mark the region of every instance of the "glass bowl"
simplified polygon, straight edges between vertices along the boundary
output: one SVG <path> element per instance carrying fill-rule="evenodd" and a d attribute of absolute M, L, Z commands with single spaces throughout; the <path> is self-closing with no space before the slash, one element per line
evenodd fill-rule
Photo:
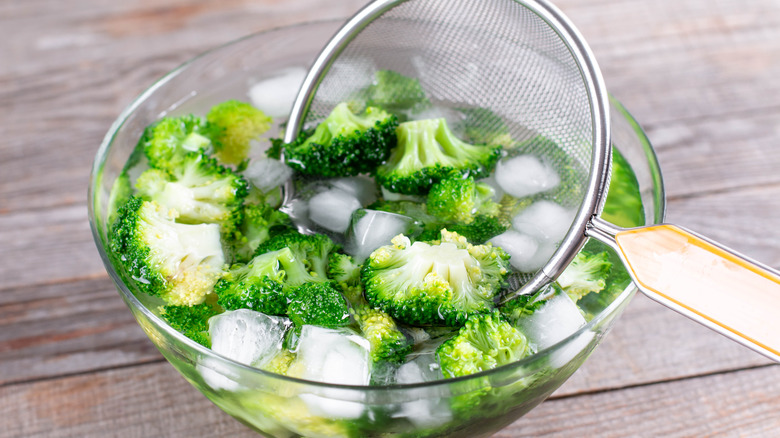
<path fill-rule="evenodd" d="M 267 436 L 275 437 L 400 436 L 431 436 L 470 437 L 487 436 L 513 422 L 540 403 L 574 373 L 603 338 L 636 291 L 631 284 L 579 330 L 558 343 L 523 360 L 489 371 L 460 378 L 408 385 L 360 387 L 311 382 L 273 374 L 233 362 L 192 341 L 170 327 L 156 314 L 155 305 L 145 306 L 146 298 L 132 288 L 112 261 L 107 242 L 107 225 L 111 188 L 146 126 L 162 116 L 190 113 L 201 114 L 212 105 L 231 98 L 246 100 L 249 88 L 255 83 L 290 68 L 307 68 L 323 45 L 341 24 L 337 20 L 279 28 L 252 35 L 212 50 L 184 64 L 161 79 L 138 97 L 114 122 L 96 155 L 89 186 L 89 215 L 94 239 L 107 270 L 122 297 L 143 329 L 165 358 L 191 383 L 220 408 L 248 426 Z M 656 157 L 648 140 L 637 123 L 621 105 L 612 99 L 613 143 L 629 161 L 637 175 L 648 223 L 662 222 L 664 211 L 664 193 Z"/>

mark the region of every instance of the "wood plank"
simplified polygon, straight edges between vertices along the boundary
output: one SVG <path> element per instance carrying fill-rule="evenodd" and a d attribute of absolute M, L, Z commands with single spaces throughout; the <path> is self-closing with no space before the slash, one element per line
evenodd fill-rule
<path fill-rule="evenodd" d="M 24 211 L 10 214 L 0 214 L 0 245 L 8 263 L 0 263 L 0 290 L 23 285 L 47 283 L 69 279 L 102 276 L 105 271 L 92 238 L 87 218 L 86 206 L 80 203 L 74 205 L 43 210 Z"/>
<path fill-rule="evenodd" d="M 778 107 L 776 97 L 780 90 L 780 4 L 772 0 L 755 0 L 747 7 L 740 0 L 726 0 L 715 2 L 664 0 L 650 2 L 613 0 L 593 2 L 555 1 L 579 28 L 593 50 L 605 77 L 608 90 L 625 104 L 643 124 L 649 125 L 686 118 L 696 118 Z"/>
<path fill-rule="evenodd" d="M 6 290 L 0 296 L 0 362 L 2 366 L 0 386 L 15 382 L 44 379 L 68 374 L 83 373 L 106 368 L 164 360 L 142 331 L 107 277 L 94 279 Z"/>
<path fill-rule="evenodd" d="M 766 111 L 719 117 L 709 117 L 699 120 L 675 121 L 652 126 L 647 132 L 655 148 L 664 178 L 668 198 L 691 197 L 705 193 L 732 191 L 741 187 L 777 185 L 780 181 L 780 150 L 777 146 L 780 142 L 780 108 Z"/>
<path fill-rule="evenodd" d="M 159 363 L 32 383 L 0 387 L 0 408 L 5 415 L 4 437 L 139 436 L 193 437 L 220 436 L 253 436 L 249 430 L 216 408 L 180 377 L 170 365 Z M 727 435 L 769 436 L 780 427 L 780 418 L 776 414 L 780 406 L 780 366 L 772 366 L 737 372 L 713 375 L 700 378 L 571 397 L 553 398 L 495 436 L 502 437 L 539 436 L 550 435 L 563 437 L 600 436 L 697 436 L 705 433 Z"/>
<path fill-rule="evenodd" d="M 0 433 L 3 437 L 70 437 L 83 436 L 120 437 L 171 437 L 224 436 L 247 437 L 258 436 L 213 405 L 165 362 L 27 384 L 0 387 L 0 409 L 4 414 L 3 427 Z"/>
<path fill-rule="evenodd" d="M 548 400 L 517 422 L 495 436 L 495 438 L 553 436 L 562 438 L 595 436 L 605 437 L 645 436 L 649 437 L 724 436 L 775 436 L 780 428 L 780 416 L 776 415 L 780 407 L 780 366 L 775 365 L 755 369 L 698 378 L 580 396 Z"/>

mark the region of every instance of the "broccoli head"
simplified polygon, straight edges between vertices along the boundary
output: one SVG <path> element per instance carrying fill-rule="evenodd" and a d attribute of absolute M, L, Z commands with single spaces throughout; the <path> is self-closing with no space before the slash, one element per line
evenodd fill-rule
<path fill-rule="evenodd" d="M 350 324 L 350 318 L 347 303 L 344 297 L 336 288 L 333 282 L 308 282 L 290 290 L 288 298 L 287 313 L 291 321 L 299 328 L 305 325 L 315 325 L 330 328 L 342 327 Z"/>
<path fill-rule="evenodd" d="M 398 124 L 396 117 L 376 107 L 368 107 L 362 115 L 354 115 L 345 102 L 335 107 L 328 117 L 312 130 L 304 130 L 293 143 L 283 145 L 285 162 L 292 168 L 303 174 L 329 177 L 352 176 L 362 173 L 372 173 L 378 165 L 385 161 L 395 144 L 395 130 Z M 277 148 L 270 149 L 274 155 Z"/>
<path fill-rule="evenodd" d="M 472 176 L 462 176 L 458 172 L 434 184 L 429 191 L 427 199 L 427 212 L 445 221 L 466 224 L 472 223 L 476 214 L 496 217 L 499 213 L 499 205 L 492 200 L 495 190 L 487 184 L 481 183 L 476 183 Z"/>
<path fill-rule="evenodd" d="M 328 277 L 337 284 L 348 301 L 353 308 L 363 306 L 367 304 L 363 295 L 363 290 L 360 275 L 360 270 L 361 266 L 354 261 L 353 257 L 340 253 L 332 253 L 329 258 Z"/>
<path fill-rule="evenodd" d="M 473 145 L 460 140 L 454 135 L 443 118 L 403 122 L 397 128 L 397 144 L 386 162 L 377 168 L 376 177 L 377 182 L 392 192 L 414 195 L 425 195 L 432 185 L 456 172 L 465 176 L 471 175 L 477 178 L 488 176 L 501 156 L 501 145 Z"/>
<path fill-rule="evenodd" d="M 332 241 L 328 236 L 322 234 L 306 235 L 300 233 L 294 230 L 289 231 L 272 236 L 266 241 L 259 245 L 256 250 L 255 255 L 259 255 L 268 252 L 288 248 L 292 251 L 294 257 L 303 263 L 307 272 L 313 276 L 318 277 L 325 281 L 328 277 L 328 271 L 330 254 L 338 250 L 339 246 Z"/>
<path fill-rule="evenodd" d="M 235 310 L 244 308 L 253 310 L 270 315 L 282 316 L 286 315 L 287 307 L 287 298 L 284 290 L 285 281 L 288 277 L 288 270 L 293 283 L 303 282 L 315 279 L 308 274 L 300 261 L 296 260 L 289 248 L 266 253 L 253 258 L 248 264 L 236 264 L 217 282 L 214 288 L 220 305 L 227 310 Z"/>
<path fill-rule="evenodd" d="M 203 119 L 193 115 L 187 115 L 179 117 L 168 117 L 161 119 L 146 128 L 138 143 L 138 149 L 142 147 L 151 167 L 164 170 L 172 170 L 179 166 L 180 162 L 187 153 L 195 151 L 211 152 L 212 143 L 209 137 L 210 133 L 208 125 Z"/>
<path fill-rule="evenodd" d="M 401 235 L 394 237 L 392 245 L 381 247 L 373 252 L 362 268 L 361 277 L 365 286 L 365 296 L 370 304 L 386 312 L 401 322 L 414 325 L 441 325 L 458 326 L 463 324 L 469 315 L 492 310 L 494 298 L 501 287 L 508 272 L 508 255 L 502 250 L 491 245 L 471 245 L 463 236 L 442 229 L 440 240 L 429 242 L 418 241 L 412 244 L 408 237 Z"/>
<path fill-rule="evenodd" d="M 606 251 L 598 253 L 593 253 L 581 250 L 558 278 L 557 282 L 575 303 L 586 295 L 592 292 L 598 293 L 606 287 L 606 280 L 609 275 L 612 265 L 610 261 L 609 255 Z"/>
<path fill-rule="evenodd" d="M 235 258 L 241 262 L 249 261 L 260 244 L 268 240 L 272 234 L 279 232 L 286 232 L 287 229 L 291 229 L 291 222 L 289 216 L 283 212 L 272 207 L 271 205 L 262 202 L 253 204 L 244 204 L 242 208 L 242 213 L 240 217 L 241 222 L 232 237 L 231 241 Z"/>
<path fill-rule="evenodd" d="M 421 85 L 417 79 L 405 76 L 391 70 L 380 70 L 375 73 L 374 82 L 364 90 L 367 105 L 381 108 L 396 115 L 400 119 L 405 120 L 411 113 L 423 110 L 431 105 Z"/>
<path fill-rule="evenodd" d="M 247 182 L 229 169 L 218 164 L 215 159 L 209 157 L 201 152 L 191 152 L 183 156 L 179 165 L 167 171 L 152 168 L 141 174 L 136 182 L 137 194 L 145 200 L 152 200 L 168 208 L 175 209 L 178 213 L 178 221 L 184 223 L 215 223 L 220 225 L 224 233 L 229 234 L 233 232 L 240 221 L 241 207 L 243 200 L 247 193 Z"/>
<path fill-rule="evenodd" d="M 174 210 L 162 206 L 153 201 L 146 201 L 134 196 L 121 208 L 110 235 L 110 247 L 139 289 L 149 294 L 163 298 L 168 304 L 189 306 L 202 303 L 220 277 L 225 261 L 220 238 L 219 226 L 215 224 L 180 224 L 175 221 L 178 213 Z"/>
<path fill-rule="evenodd" d="M 271 118 L 267 116 L 260 110 L 247 103 L 236 100 L 228 100 L 212 107 L 206 116 L 211 137 L 214 141 L 215 155 L 221 163 L 239 166 L 247 160 L 250 148 L 250 142 L 256 139 L 271 127 Z"/>
<path fill-rule="evenodd" d="M 400 364 L 411 351 L 412 345 L 407 338 L 399 329 L 393 318 L 386 313 L 378 309 L 373 309 L 368 306 L 363 306 L 358 308 L 353 308 L 350 313 L 357 322 L 364 337 L 369 341 L 371 358 L 373 363 L 388 362 Z"/>
<path fill-rule="evenodd" d="M 464 376 L 488 370 L 514 362 L 528 356 L 532 351 L 524 334 L 505 321 L 497 311 L 472 315 L 454 337 L 444 342 L 436 351 L 444 378 L 452 378 Z"/>
<path fill-rule="evenodd" d="M 499 217 L 487 215 L 479 214 L 474 216 L 474 220 L 468 224 L 457 223 L 448 225 L 447 228 L 450 231 L 455 232 L 463 236 L 470 242 L 474 244 L 481 244 L 498 235 L 506 231 L 509 227 Z"/>
<path fill-rule="evenodd" d="M 187 337 L 204 346 L 210 349 L 211 343 L 208 328 L 208 319 L 222 312 L 222 310 L 207 301 L 193 306 L 178 306 L 170 305 L 161 307 L 160 312 L 161 317 L 173 328 L 181 332 Z"/>

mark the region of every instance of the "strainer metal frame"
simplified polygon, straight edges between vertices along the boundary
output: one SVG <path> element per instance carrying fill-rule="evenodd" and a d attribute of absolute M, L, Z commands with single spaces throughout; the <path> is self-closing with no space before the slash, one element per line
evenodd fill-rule
<path fill-rule="evenodd" d="M 590 227 L 591 219 L 601 211 L 609 182 L 611 154 L 609 99 L 605 84 L 594 55 L 582 36 L 570 20 L 557 8 L 546 0 L 505 0 L 521 4 L 542 19 L 561 39 L 571 54 L 580 72 L 585 88 L 590 109 L 592 129 L 592 154 L 588 181 L 583 199 L 569 230 L 548 262 L 517 290 L 503 298 L 508 299 L 518 295 L 531 293 L 557 278 L 576 255 L 587 240 L 586 229 Z M 307 112 L 319 85 L 333 63 L 350 42 L 367 26 L 377 18 L 394 7 L 412 0 L 376 0 L 359 11 L 338 30 L 324 48 L 311 67 L 294 102 L 284 135 L 284 142 L 289 143 L 295 140 L 301 129 Z M 286 190 L 286 202 L 291 195 L 291 190 Z"/>

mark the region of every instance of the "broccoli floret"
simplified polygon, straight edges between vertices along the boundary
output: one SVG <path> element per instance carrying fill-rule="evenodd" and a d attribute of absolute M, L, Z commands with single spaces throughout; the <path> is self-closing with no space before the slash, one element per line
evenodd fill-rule
<path fill-rule="evenodd" d="M 399 329 L 393 318 L 386 313 L 378 309 L 373 309 L 367 305 L 359 308 L 353 308 L 350 313 L 357 322 L 364 337 L 369 341 L 371 358 L 373 363 L 388 362 L 399 364 L 403 363 L 405 358 L 411 351 L 412 345 L 407 338 Z"/>
<path fill-rule="evenodd" d="M 152 201 L 146 201 L 134 196 L 120 209 L 117 220 L 110 234 L 110 247 L 140 290 L 154 296 L 159 296 L 172 305 L 193 305 L 202 303 L 221 275 L 225 260 L 220 239 L 219 225 L 213 224 L 182 224 L 174 222 L 178 214 L 175 210 L 166 208 Z"/>
<path fill-rule="evenodd" d="M 495 217 L 499 212 L 499 205 L 492 200 L 495 190 L 487 184 L 481 183 L 476 183 L 472 176 L 463 176 L 457 173 L 443 179 L 432 186 L 427 198 L 427 212 L 445 221 L 466 224 L 472 223 L 477 214 Z"/>
<path fill-rule="evenodd" d="M 181 332 L 186 336 L 204 346 L 210 348 L 211 342 L 208 330 L 208 319 L 222 312 L 220 308 L 208 302 L 204 302 L 193 306 L 163 306 L 160 310 L 160 315 L 173 328 Z"/>
<path fill-rule="evenodd" d="M 361 266 L 355 262 L 351 256 L 340 253 L 332 253 L 329 258 L 328 277 L 337 284 L 352 308 L 363 306 L 367 304 L 363 295 L 363 290 L 360 278 L 360 270 Z"/>
<path fill-rule="evenodd" d="M 495 144 L 502 145 L 506 150 L 511 148 L 516 144 L 510 135 L 508 127 L 502 118 L 490 110 L 485 108 L 464 108 L 458 110 L 463 114 L 464 118 L 459 123 L 462 127 L 466 140 L 475 144 Z"/>
<path fill-rule="evenodd" d="M 441 240 L 428 243 L 419 241 L 412 244 L 408 237 L 401 235 L 394 237 L 392 245 L 384 246 L 373 252 L 362 268 L 361 277 L 365 286 L 365 296 L 370 304 L 386 312 L 401 322 L 414 325 L 442 325 L 461 326 L 471 314 L 487 311 L 493 309 L 493 300 L 508 273 L 508 255 L 502 250 L 491 245 L 470 245 L 464 237 L 446 230 L 441 230 Z"/>
<path fill-rule="evenodd" d="M 225 276 L 216 283 L 214 289 L 219 298 L 218 303 L 227 310 L 249 309 L 270 315 L 282 316 L 287 314 L 287 298 L 285 292 L 285 280 L 290 278 L 290 282 L 300 284 L 309 280 L 317 280 L 308 274 L 300 261 L 296 260 L 291 251 L 286 248 L 280 250 L 267 253 L 255 257 L 247 264 L 239 264 L 232 266 Z"/>
<path fill-rule="evenodd" d="M 338 250 L 339 246 L 332 241 L 328 236 L 322 234 L 306 235 L 300 233 L 294 230 L 293 230 L 273 236 L 263 243 L 258 246 L 255 253 L 257 255 L 272 251 L 276 251 L 285 248 L 290 248 L 295 258 L 303 262 L 306 270 L 313 276 L 326 280 L 328 276 L 328 272 L 329 258 L 330 254 Z"/>
<path fill-rule="evenodd" d="M 274 356 L 270 361 L 260 368 L 266 371 L 271 372 L 282 375 L 286 374 L 291 364 L 295 358 L 295 354 L 289 350 L 284 347 L 279 353 Z"/>
<path fill-rule="evenodd" d="M 636 177 L 630 165 L 623 155 L 614 147 L 612 153 L 612 168 L 609 189 L 601 217 L 609 222 L 622 227 L 637 227 L 645 224 L 645 214 L 638 182 Z"/>
<path fill-rule="evenodd" d="M 470 317 L 465 324 L 453 338 L 443 343 L 437 350 L 437 354 L 444 378 L 452 378 L 464 376 L 488 370 L 517 361 L 529 355 L 532 351 L 524 334 L 505 321 L 497 311 L 489 313 L 477 314 Z"/>
<path fill-rule="evenodd" d="M 147 127 L 139 141 L 138 147 L 143 149 L 151 167 L 164 170 L 172 170 L 178 167 L 181 161 L 189 152 L 198 151 L 210 152 L 212 148 L 212 143 L 209 137 L 210 131 L 208 125 L 202 118 L 192 115 L 187 115 L 180 117 L 166 117 Z"/>
<path fill-rule="evenodd" d="M 263 203 L 255 204 L 244 204 L 242 208 L 241 219 L 240 225 L 234 234 L 232 241 L 234 255 L 237 261 L 242 262 L 248 261 L 253 255 L 260 244 L 268 240 L 272 234 L 284 232 L 291 230 L 291 222 L 288 215 L 272 207 L 271 205 Z"/>
<path fill-rule="evenodd" d="M 392 151 L 386 163 L 377 168 L 376 177 L 377 182 L 392 192 L 414 195 L 425 195 L 432 185 L 455 172 L 465 176 L 470 175 L 478 178 L 488 176 L 501 156 L 501 145 L 472 145 L 457 139 L 449 128 L 444 118 L 403 122 L 397 128 L 397 145 Z"/>
<path fill-rule="evenodd" d="M 167 171 L 152 168 L 144 172 L 136 182 L 137 195 L 146 200 L 152 200 L 168 208 L 175 209 L 178 213 L 178 221 L 184 223 L 215 223 L 220 225 L 224 234 L 231 234 L 240 223 L 241 207 L 243 200 L 247 193 L 247 182 L 229 169 L 220 165 L 213 159 L 200 152 L 193 152 L 185 155 L 176 167 Z"/>
<path fill-rule="evenodd" d="M 481 244 L 493 237 L 503 233 L 510 227 L 498 217 L 480 214 L 475 216 L 473 221 L 468 224 L 451 224 L 446 227 L 449 231 L 455 232 L 465 237 L 473 244 Z"/>
<path fill-rule="evenodd" d="M 606 251 L 599 253 L 592 253 L 585 251 L 580 251 L 562 273 L 558 277 L 557 282 L 575 303 L 586 295 L 592 292 L 597 293 L 604 289 L 606 283 L 606 279 L 609 275 L 612 265 L 609 259 L 609 255 Z"/>
<path fill-rule="evenodd" d="M 289 291 L 288 298 L 287 314 L 298 329 L 308 324 L 331 328 L 342 327 L 350 324 L 350 318 L 347 303 L 343 295 L 336 289 L 336 285 L 331 282 L 307 282 Z"/>
<path fill-rule="evenodd" d="M 303 174 L 329 177 L 352 176 L 362 173 L 372 173 L 379 164 L 386 160 L 391 150 L 395 145 L 395 130 L 398 124 L 396 117 L 376 107 L 368 107 L 362 115 L 354 115 L 345 102 L 335 107 L 328 117 L 313 130 L 304 130 L 293 143 L 283 145 L 285 162 L 292 168 Z M 273 147 L 271 155 L 275 155 Z"/>
<path fill-rule="evenodd" d="M 423 89 L 418 80 L 390 70 L 380 70 L 375 73 L 374 82 L 365 89 L 366 105 L 381 108 L 397 116 L 400 120 L 405 121 L 411 113 L 423 110 L 431 105 Z"/>
<path fill-rule="evenodd" d="M 247 160 L 250 148 L 250 142 L 256 139 L 271 127 L 271 118 L 267 116 L 260 110 L 247 103 L 235 100 L 229 100 L 212 107 L 206 117 L 209 127 L 209 131 L 214 142 L 215 155 L 221 163 L 239 166 Z"/>

